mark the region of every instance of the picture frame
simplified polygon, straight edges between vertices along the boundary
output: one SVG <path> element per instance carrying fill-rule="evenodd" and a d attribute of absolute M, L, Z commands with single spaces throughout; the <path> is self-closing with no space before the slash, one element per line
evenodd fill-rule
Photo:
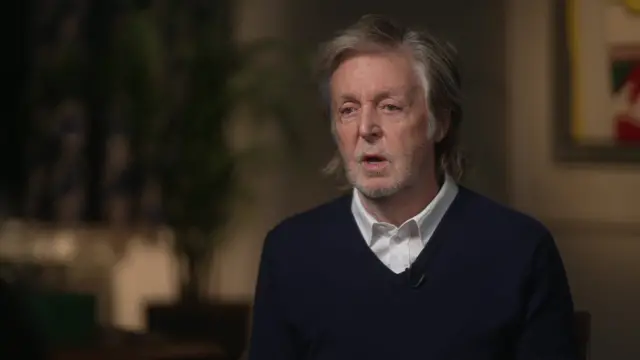
<path fill-rule="evenodd" d="M 635 128 L 629 129 L 620 116 L 635 115 L 640 108 L 640 94 L 635 102 L 630 101 L 629 91 L 640 90 L 640 84 L 631 74 L 640 68 L 640 7 L 637 0 L 553 0 L 553 23 L 555 27 L 552 40 L 554 56 L 553 73 L 555 88 L 552 96 L 554 109 L 554 155 L 558 162 L 587 163 L 640 164 L 640 138 L 636 141 Z M 626 14 L 620 11 L 628 11 L 632 14 Z M 638 6 L 632 9 L 625 6 Z"/>

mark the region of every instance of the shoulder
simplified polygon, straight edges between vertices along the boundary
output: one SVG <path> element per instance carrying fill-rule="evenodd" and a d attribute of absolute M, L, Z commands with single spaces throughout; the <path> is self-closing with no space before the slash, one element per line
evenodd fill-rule
<path fill-rule="evenodd" d="M 541 221 L 530 215 L 495 201 L 465 188 L 461 188 L 460 197 L 461 217 L 465 227 L 464 234 L 469 235 L 465 244 L 477 254 L 490 260 L 503 271 L 510 272 L 514 274 L 529 274 L 537 266 L 551 266 L 555 269 L 562 269 L 562 259 L 556 242 L 551 232 Z"/>
<path fill-rule="evenodd" d="M 351 195 L 347 194 L 304 211 L 292 215 L 279 222 L 269 233 L 275 236 L 293 235 L 301 233 L 307 234 L 315 230 L 324 229 L 336 223 L 336 220 L 343 220 L 345 215 L 350 213 Z"/>
<path fill-rule="evenodd" d="M 518 240 L 517 243 L 523 245 L 523 242 L 528 242 L 530 246 L 536 247 L 540 242 L 553 241 L 552 236 L 549 230 L 541 221 L 530 215 L 498 202 L 476 192 L 464 187 L 460 187 L 460 196 L 465 215 L 476 231 L 489 234 L 496 239 L 504 239 L 508 241 Z"/>
<path fill-rule="evenodd" d="M 350 214 L 351 195 L 347 194 L 309 209 L 292 215 L 279 222 L 267 234 L 264 246 L 266 248 L 271 248 L 294 247 L 301 242 L 296 240 L 303 239 L 308 240 L 315 237 L 320 237 L 338 224 L 344 221 L 346 216 Z M 305 246 L 309 245 L 309 241 L 305 241 Z"/>

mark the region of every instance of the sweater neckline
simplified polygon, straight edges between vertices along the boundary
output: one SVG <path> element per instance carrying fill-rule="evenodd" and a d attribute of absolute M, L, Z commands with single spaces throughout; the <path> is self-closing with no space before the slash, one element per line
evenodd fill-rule
<path fill-rule="evenodd" d="M 348 247 L 371 269 L 374 277 L 381 278 L 407 290 L 417 290 L 425 288 L 430 276 L 430 269 L 434 259 L 444 243 L 455 237 L 455 233 L 460 229 L 456 225 L 459 221 L 465 203 L 468 196 L 467 190 L 460 185 L 458 193 L 439 223 L 427 244 L 414 261 L 411 267 L 397 274 L 387 267 L 370 248 L 362 235 L 350 210 L 350 206 L 353 194 L 346 194 L 340 201 L 340 211 L 335 212 L 337 220 L 343 224 L 336 229 L 345 229 L 346 233 L 344 239 L 341 235 L 337 238 L 343 239 Z"/>

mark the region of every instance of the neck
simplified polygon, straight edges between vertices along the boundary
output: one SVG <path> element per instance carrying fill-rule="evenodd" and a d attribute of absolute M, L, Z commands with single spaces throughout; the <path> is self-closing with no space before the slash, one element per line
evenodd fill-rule
<path fill-rule="evenodd" d="M 384 222 L 399 226 L 422 211 L 436 196 L 440 187 L 434 173 L 426 182 L 404 188 L 393 195 L 381 198 L 372 199 L 364 196 L 360 196 L 363 206 L 377 221 Z"/>

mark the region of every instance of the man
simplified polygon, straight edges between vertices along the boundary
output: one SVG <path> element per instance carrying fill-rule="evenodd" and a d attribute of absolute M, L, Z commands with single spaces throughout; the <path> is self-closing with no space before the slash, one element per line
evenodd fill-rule
<path fill-rule="evenodd" d="M 332 129 L 340 155 L 329 170 L 344 168 L 353 193 L 286 220 L 269 232 L 264 245 L 256 291 L 249 359 L 385 360 L 394 359 L 472 360 L 519 359 L 576 359 L 572 333 L 573 305 L 563 265 L 550 233 L 538 222 L 456 184 L 463 171 L 456 140 L 461 118 L 459 81 L 452 48 L 423 33 L 419 33 L 379 16 L 366 16 L 326 45 L 321 59 Z"/>

